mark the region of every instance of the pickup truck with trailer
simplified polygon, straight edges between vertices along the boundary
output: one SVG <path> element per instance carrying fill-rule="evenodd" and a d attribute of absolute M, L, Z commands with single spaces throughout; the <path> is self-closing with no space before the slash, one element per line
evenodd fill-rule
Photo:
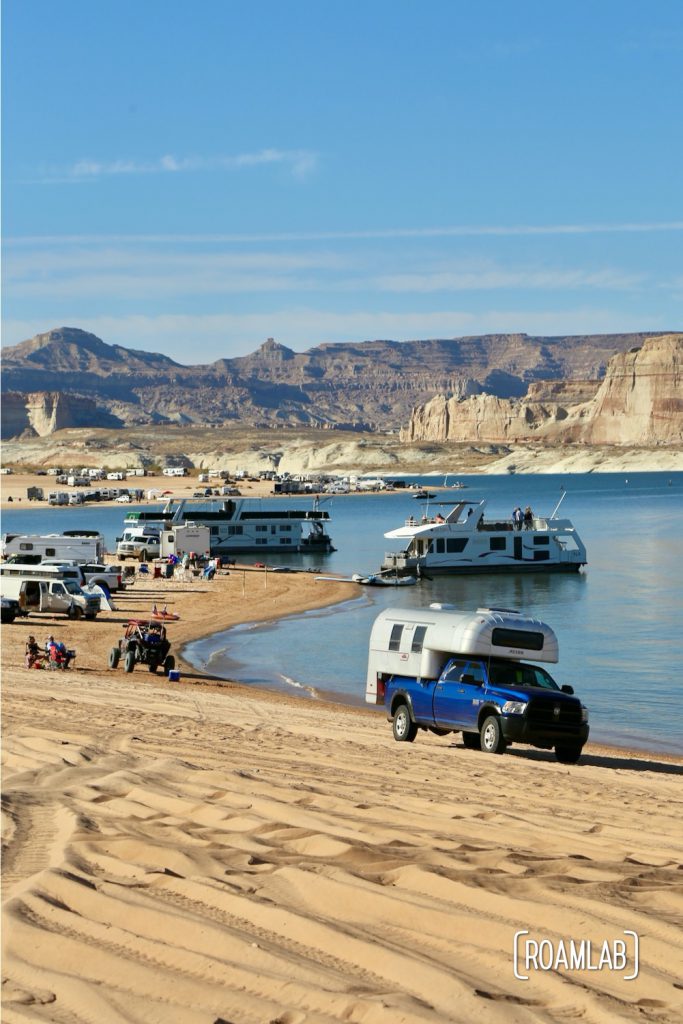
<path fill-rule="evenodd" d="M 371 633 L 365 701 L 384 705 L 397 742 L 412 742 L 421 728 L 442 735 L 460 731 L 465 747 L 501 754 L 514 742 L 554 751 L 559 762 L 573 765 L 578 761 L 589 734 L 588 712 L 569 685 L 559 686 L 540 662 L 558 662 L 558 641 L 552 629 L 543 622 L 510 610 L 481 608 L 474 612 L 457 612 L 447 605 L 432 605 L 424 609 L 386 609 L 375 620 Z"/>

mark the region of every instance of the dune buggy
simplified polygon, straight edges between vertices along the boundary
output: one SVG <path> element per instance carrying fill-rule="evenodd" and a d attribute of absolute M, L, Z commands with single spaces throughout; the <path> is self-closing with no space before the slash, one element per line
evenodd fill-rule
<path fill-rule="evenodd" d="M 146 664 L 150 672 L 155 673 L 161 666 L 166 676 L 175 666 L 175 658 L 169 652 L 171 644 L 166 635 L 166 628 L 160 622 L 151 620 L 129 620 L 124 635 L 119 641 L 117 646 L 111 648 L 109 656 L 109 668 L 116 668 L 122 658 L 126 672 L 133 672 L 136 663 Z"/>

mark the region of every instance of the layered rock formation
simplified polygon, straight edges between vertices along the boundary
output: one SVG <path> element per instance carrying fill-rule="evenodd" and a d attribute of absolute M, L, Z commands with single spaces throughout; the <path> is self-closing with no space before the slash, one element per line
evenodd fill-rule
<path fill-rule="evenodd" d="M 30 394 L 56 391 L 94 401 L 98 408 L 126 426 L 163 423 L 210 425 L 317 427 L 353 430 L 394 430 L 407 421 L 411 410 L 439 392 L 459 398 L 484 392 L 503 400 L 524 396 L 531 385 L 541 382 L 601 378 L 611 356 L 642 344 L 647 334 L 539 337 L 516 334 L 402 342 L 373 340 L 355 344 L 324 344 L 299 354 L 270 338 L 253 354 L 206 365 L 183 366 L 164 356 L 107 344 L 92 334 L 73 328 L 59 328 L 3 350 L 3 390 Z M 14 412 L 7 419 L 4 436 L 18 420 Z M 194 347 L 188 338 L 188 352 Z"/>
<path fill-rule="evenodd" d="M 67 427 L 121 427 L 122 422 L 100 407 L 91 399 L 59 392 L 37 392 L 26 394 L 10 392 L 2 395 L 2 438 L 37 435 L 43 437 Z"/>
<path fill-rule="evenodd" d="M 500 443 L 525 442 L 541 439 L 554 442 L 624 445 L 680 444 L 683 440 L 683 333 L 649 338 L 640 348 L 614 356 L 608 366 L 604 381 L 532 384 L 524 398 L 517 400 L 482 394 L 463 399 L 438 395 L 428 402 L 413 409 L 408 426 L 400 433 L 403 441 L 442 441 L 467 442 L 476 440 Z"/>

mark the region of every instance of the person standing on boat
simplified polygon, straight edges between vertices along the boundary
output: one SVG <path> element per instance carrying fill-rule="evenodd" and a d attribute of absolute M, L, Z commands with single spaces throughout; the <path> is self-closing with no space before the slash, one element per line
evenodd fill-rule
<path fill-rule="evenodd" d="M 533 527 L 533 513 L 531 507 L 527 505 L 523 516 L 524 528 L 526 530 L 531 530 Z"/>
<path fill-rule="evenodd" d="M 513 512 L 512 516 L 513 522 L 513 526 L 515 530 L 520 531 L 522 528 L 524 517 L 520 506 L 516 506 Z"/>

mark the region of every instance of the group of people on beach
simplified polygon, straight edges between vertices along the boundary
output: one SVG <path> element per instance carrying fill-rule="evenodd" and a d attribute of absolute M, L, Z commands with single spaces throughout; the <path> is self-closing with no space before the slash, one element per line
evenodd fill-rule
<path fill-rule="evenodd" d="M 48 636 L 44 649 L 40 648 L 34 635 L 28 635 L 25 651 L 25 666 L 30 669 L 55 668 L 66 670 L 75 656 L 75 651 L 69 650 L 63 642 L 55 640 L 53 635 Z"/>
<path fill-rule="evenodd" d="M 523 513 L 520 506 L 516 506 L 513 511 L 512 516 L 513 526 L 515 530 L 520 531 L 523 529 L 528 530 L 532 529 L 534 516 L 531 508 L 528 504 Z"/>

